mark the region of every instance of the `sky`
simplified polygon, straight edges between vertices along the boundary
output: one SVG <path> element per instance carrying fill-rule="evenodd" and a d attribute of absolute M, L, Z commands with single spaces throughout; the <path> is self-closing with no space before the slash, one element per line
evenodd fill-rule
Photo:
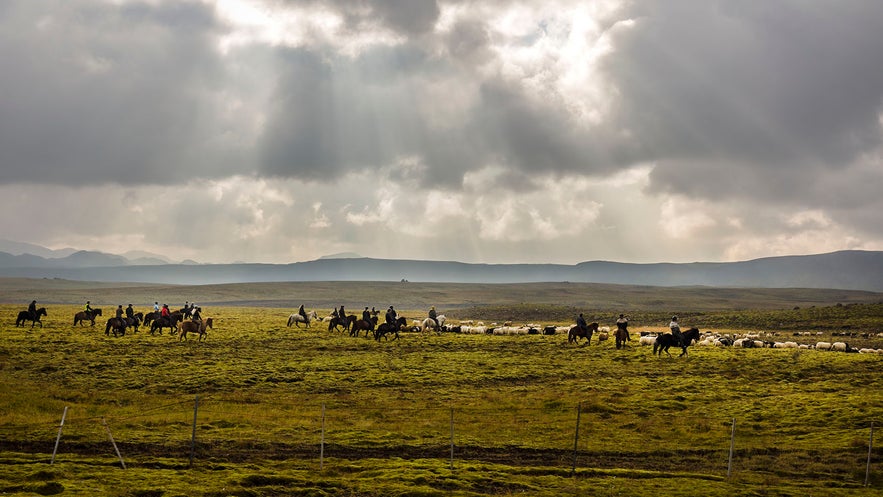
<path fill-rule="evenodd" d="M 653 1 L 269 0 L 4 0 L 0 5 L 0 228 L 3 238 L 46 246 L 110 252 L 146 251 L 182 261 L 291 263 L 349 251 L 366 257 L 496 263 L 573 263 L 596 260 L 643 263 L 740 260 L 851 249 L 883 250 L 883 3 L 878 0 Z"/>

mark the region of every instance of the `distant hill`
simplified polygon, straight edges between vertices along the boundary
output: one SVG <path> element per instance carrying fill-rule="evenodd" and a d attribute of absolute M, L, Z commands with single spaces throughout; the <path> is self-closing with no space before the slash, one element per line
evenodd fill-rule
<path fill-rule="evenodd" d="M 79 252 L 62 259 L 47 260 L 30 256 L 16 256 L 0 253 L 0 277 L 57 278 L 86 281 L 201 285 L 226 283 L 300 281 L 394 281 L 458 283 L 594 282 L 631 285 L 784 288 L 820 288 L 883 291 L 883 251 L 842 251 L 817 255 L 773 257 L 733 263 L 633 264 L 602 261 L 585 262 L 574 265 L 548 264 L 469 264 L 460 262 L 350 258 L 323 259 L 289 264 L 181 264 L 135 265 L 120 256 L 90 252 Z"/>

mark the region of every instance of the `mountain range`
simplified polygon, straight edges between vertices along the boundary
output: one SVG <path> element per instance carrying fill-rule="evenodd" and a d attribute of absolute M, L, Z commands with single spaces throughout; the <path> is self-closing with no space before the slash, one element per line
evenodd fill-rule
<path fill-rule="evenodd" d="M 387 281 L 472 283 L 578 282 L 657 286 L 693 286 L 783 288 L 827 288 L 883 292 L 883 251 L 843 251 L 814 255 L 771 257 L 739 262 L 711 263 L 706 262 L 637 264 L 602 261 L 590 261 L 573 265 L 557 264 L 476 264 L 447 261 L 398 260 L 366 258 L 350 253 L 321 258 L 317 260 L 287 264 L 238 263 L 234 264 L 198 264 L 192 261 L 173 263 L 161 256 L 140 252 L 119 255 L 69 249 L 55 251 L 37 246 L 32 251 L 56 257 L 0 251 L 0 277 L 50 278 L 104 282 L 129 282 L 196 285 L 226 283 L 300 281 Z M 9 249 L 10 244 L 0 240 L 0 249 Z"/>

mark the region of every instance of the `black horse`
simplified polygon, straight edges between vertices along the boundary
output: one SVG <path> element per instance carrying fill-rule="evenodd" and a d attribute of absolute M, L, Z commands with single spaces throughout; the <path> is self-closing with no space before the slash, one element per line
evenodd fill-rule
<path fill-rule="evenodd" d="M 114 317 L 109 319 L 106 324 L 105 335 L 109 336 L 112 331 L 114 336 L 115 337 L 125 335 L 125 331 L 127 324 L 126 318 L 118 318 Z"/>
<path fill-rule="evenodd" d="M 694 327 L 682 333 L 682 342 L 679 344 L 677 339 L 670 333 L 663 334 L 658 336 L 654 344 L 653 353 L 660 356 L 663 351 L 671 357 L 671 355 L 668 350 L 673 346 L 680 346 L 682 349 L 682 353 L 677 357 L 681 357 L 687 354 L 687 348 L 693 340 L 698 341 L 700 330 Z"/>
<path fill-rule="evenodd" d="M 23 326 L 25 325 L 25 321 L 32 321 L 32 329 L 35 324 L 39 323 L 42 329 L 43 325 L 40 319 L 42 315 L 43 316 L 47 316 L 47 312 L 45 308 L 41 307 L 42 308 L 37 309 L 35 314 L 27 310 L 19 312 L 16 322 L 16 327 Z"/>
<path fill-rule="evenodd" d="M 399 317 L 394 324 L 392 323 L 381 323 L 374 331 L 375 340 L 379 341 L 381 337 L 389 340 L 387 335 L 392 334 L 394 335 L 394 340 L 399 338 L 399 332 L 407 323 L 407 319 L 403 317 Z"/>
<path fill-rule="evenodd" d="M 182 314 L 176 312 L 171 314 L 169 317 L 160 317 L 153 320 L 150 326 L 150 332 L 152 336 L 157 330 L 161 335 L 163 332 L 163 328 L 170 328 L 170 334 L 176 334 L 176 324 L 180 321 L 182 321 Z"/>
<path fill-rule="evenodd" d="M 352 325 L 358 318 L 354 315 L 350 315 L 342 318 L 338 317 L 332 317 L 331 321 L 329 322 L 328 331 L 337 330 L 338 327 L 343 327 L 343 331 L 349 331 Z"/>

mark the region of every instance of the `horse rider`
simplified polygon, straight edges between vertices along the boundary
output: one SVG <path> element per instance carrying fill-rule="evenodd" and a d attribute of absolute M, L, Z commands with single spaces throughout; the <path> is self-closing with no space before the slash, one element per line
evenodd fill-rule
<path fill-rule="evenodd" d="M 27 310 L 32 320 L 37 318 L 37 313 L 37 302 L 36 300 L 32 300 L 32 301 L 29 305 Z"/>
<path fill-rule="evenodd" d="M 153 307 L 153 310 L 155 313 L 159 313 L 160 311 L 160 306 L 158 303 L 158 301 L 155 301 L 155 303 Z"/>
<path fill-rule="evenodd" d="M 90 302 L 88 299 L 84 307 L 84 311 L 90 321 L 93 317 L 93 310 L 91 307 Z"/>
<path fill-rule="evenodd" d="M 368 307 L 366 306 L 362 313 L 362 319 L 368 323 L 372 323 L 371 314 Z"/>
<path fill-rule="evenodd" d="M 678 320 L 677 316 L 673 316 L 669 326 L 672 335 L 677 341 L 679 346 L 683 347 L 683 339 Z"/>
<path fill-rule="evenodd" d="M 576 320 L 576 324 L 579 329 L 584 332 L 588 332 L 588 325 L 584 317 L 583 313 L 580 313 L 577 319 Z"/>
<path fill-rule="evenodd" d="M 626 341 L 630 341 L 630 338 L 627 327 L 628 327 L 628 319 L 624 317 L 624 314 L 620 314 L 616 322 L 617 329 L 625 332 Z"/>
<path fill-rule="evenodd" d="M 125 311 L 126 318 L 130 319 L 134 319 L 134 313 L 133 304 L 129 303 Z"/>
<path fill-rule="evenodd" d="M 434 306 L 431 306 L 430 311 L 429 309 L 428 317 L 434 321 L 437 330 L 439 327 L 439 323 L 436 310 Z"/>
<path fill-rule="evenodd" d="M 201 313 L 201 307 L 195 307 L 191 313 L 191 321 L 197 322 L 201 322 L 202 321 L 200 311 Z"/>
<path fill-rule="evenodd" d="M 338 316 L 341 323 L 345 323 L 347 319 L 347 316 L 343 305 L 341 305 L 338 312 Z"/>
<path fill-rule="evenodd" d="M 298 310 L 298 314 L 302 316 L 306 322 L 307 319 L 307 316 L 303 304 L 301 304 Z"/>
<path fill-rule="evenodd" d="M 392 305 L 390 305 L 386 313 L 385 318 L 385 322 L 389 324 L 394 325 L 395 323 L 397 318 L 397 314 Z"/>
<path fill-rule="evenodd" d="M 169 312 L 168 304 L 163 304 L 160 313 L 160 317 L 163 318 L 169 319 L 170 317 L 170 310 Z"/>

